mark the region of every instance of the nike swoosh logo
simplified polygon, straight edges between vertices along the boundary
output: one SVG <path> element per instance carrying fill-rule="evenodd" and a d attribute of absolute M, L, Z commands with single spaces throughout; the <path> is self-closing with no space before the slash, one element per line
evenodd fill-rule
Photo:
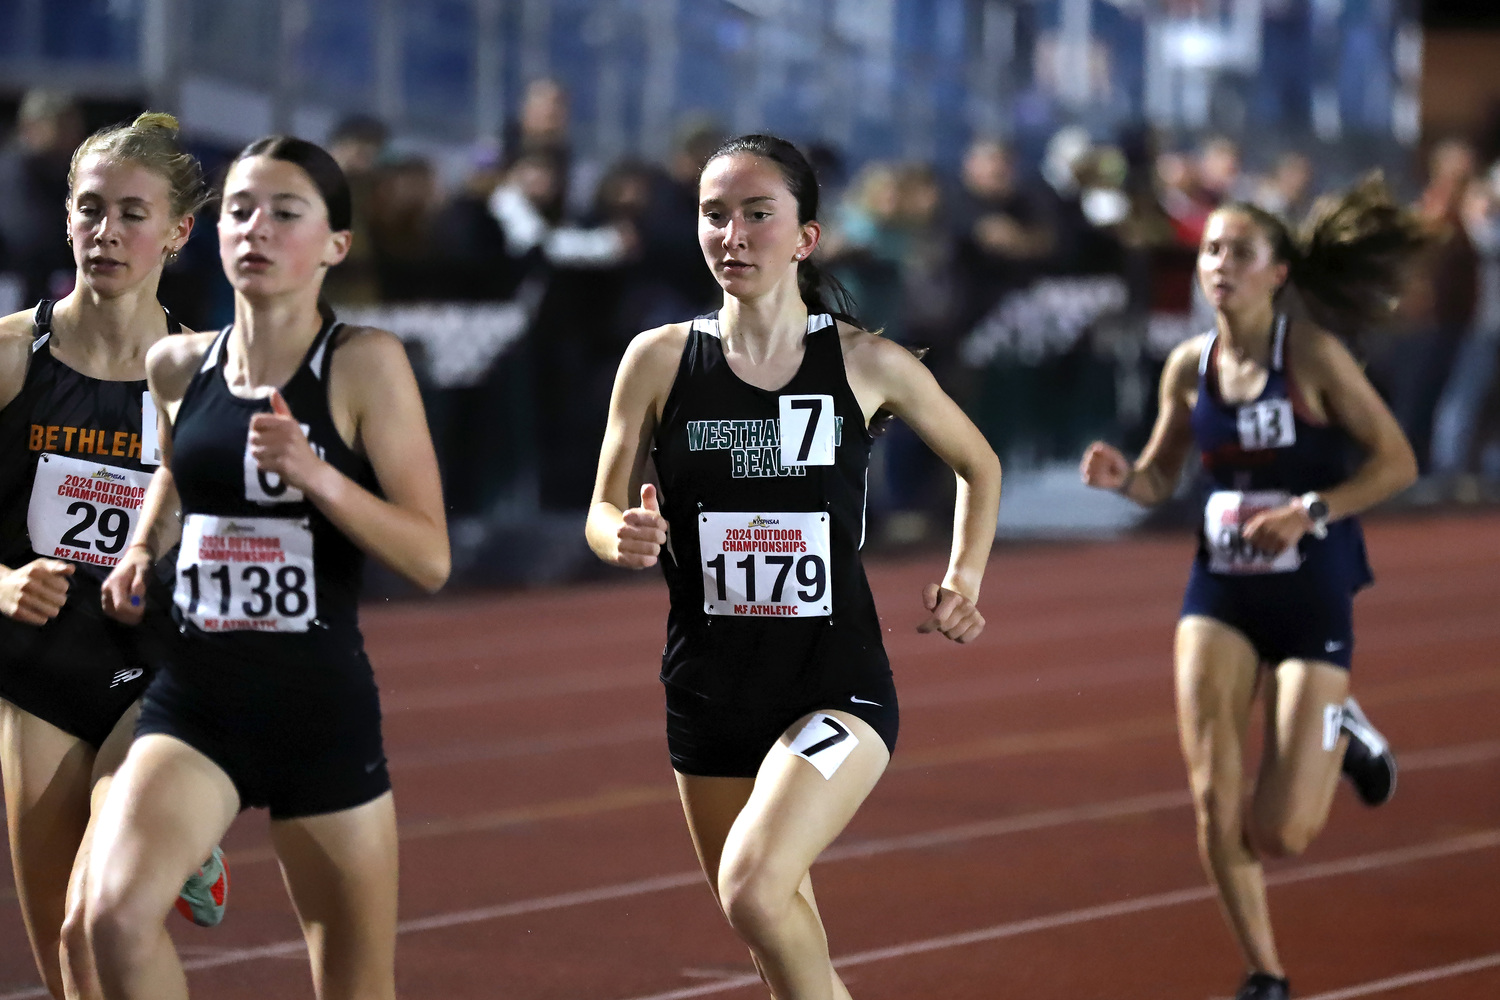
<path fill-rule="evenodd" d="M 862 699 L 856 696 L 851 696 L 850 701 L 854 703 L 872 705 L 872 706 L 881 707 L 881 703 L 873 701 Z"/>

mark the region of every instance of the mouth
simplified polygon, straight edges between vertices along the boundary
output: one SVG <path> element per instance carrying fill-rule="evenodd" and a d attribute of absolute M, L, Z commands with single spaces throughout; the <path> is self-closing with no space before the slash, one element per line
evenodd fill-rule
<path fill-rule="evenodd" d="M 102 256 L 86 258 L 86 266 L 90 271 L 106 273 L 112 273 L 126 267 L 125 262 Z"/>
<path fill-rule="evenodd" d="M 742 274 L 747 272 L 754 266 L 738 260 L 727 258 L 720 263 L 720 270 L 727 274 Z"/>
<path fill-rule="evenodd" d="M 260 271 L 265 270 L 272 264 L 271 260 L 263 255 L 251 252 L 240 256 L 237 261 L 237 266 L 239 270 Z"/>

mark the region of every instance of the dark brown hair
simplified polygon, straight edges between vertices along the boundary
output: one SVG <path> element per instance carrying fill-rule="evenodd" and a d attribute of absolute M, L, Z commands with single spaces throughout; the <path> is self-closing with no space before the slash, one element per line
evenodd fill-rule
<path fill-rule="evenodd" d="M 1285 220 L 1257 206 L 1242 202 L 1226 203 L 1218 211 L 1238 212 L 1250 218 L 1267 236 L 1276 259 L 1289 265 L 1288 283 L 1296 288 L 1313 320 L 1330 331 L 1352 338 L 1389 319 L 1397 306 L 1411 261 L 1431 242 L 1427 225 L 1413 212 L 1395 202 L 1379 171 L 1368 174 L 1347 190 L 1318 199 L 1296 231 Z"/>

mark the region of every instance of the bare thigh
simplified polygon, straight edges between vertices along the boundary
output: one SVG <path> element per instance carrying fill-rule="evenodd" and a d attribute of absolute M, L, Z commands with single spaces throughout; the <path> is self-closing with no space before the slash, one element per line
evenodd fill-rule
<path fill-rule="evenodd" d="M 1175 646 L 1176 692 L 1180 739 L 1200 820 L 1221 835 L 1239 837 L 1241 826 L 1246 739 L 1259 670 L 1259 656 L 1242 633 L 1219 621 L 1202 616 L 1186 616 L 1179 622 Z"/>
<path fill-rule="evenodd" d="M 1339 731 L 1340 710 L 1349 688 L 1349 671 L 1327 663 L 1289 659 L 1278 666 L 1269 681 L 1265 699 L 1266 729 L 1262 759 L 1251 809 L 1251 837 L 1261 851 L 1276 855 L 1297 854 L 1306 849 L 1326 821 L 1339 778 L 1343 749 L 1348 740 Z"/>
<path fill-rule="evenodd" d="M 50 988 L 62 989 L 58 946 L 67 906 L 68 885 L 89 820 L 95 752 L 88 743 L 0 699 L 0 777 L 3 781 L 11 862 L 22 916 L 39 971 Z"/>
<path fill-rule="evenodd" d="M 285 881 L 302 926 L 312 960 L 314 984 L 319 1000 L 388 1000 L 395 996 L 394 965 L 397 913 L 397 835 L 393 795 L 389 792 L 356 808 L 316 816 L 272 822 L 272 836 Z"/>

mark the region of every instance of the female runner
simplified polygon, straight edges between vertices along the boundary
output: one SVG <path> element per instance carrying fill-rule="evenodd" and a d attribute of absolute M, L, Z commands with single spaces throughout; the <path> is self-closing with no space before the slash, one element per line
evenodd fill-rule
<path fill-rule="evenodd" d="M 699 244 L 725 295 L 718 314 L 645 332 L 634 339 L 619 367 L 587 530 L 590 546 L 607 563 L 640 569 L 662 560 L 672 601 L 662 673 L 667 695 L 668 743 L 691 836 L 715 897 L 779 1000 L 829 1000 L 850 996 L 833 969 L 807 872 L 815 859 L 848 823 L 887 765 L 897 734 L 897 703 L 874 604 L 859 560 L 871 418 L 883 409 L 904 419 L 958 474 L 955 537 L 946 577 L 921 594 L 928 615 L 918 629 L 969 643 L 985 626 L 975 604 L 995 528 L 1000 490 L 1000 464 L 982 436 L 911 353 L 836 314 L 809 256 L 819 243 L 817 180 L 804 157 L 785 140 L 754 134 L 729 141 L 712 156 L 700 175 Z M 641 484 L 650 458 L 659 485 Z"/>
<path fill-rule="evenodd" d="M 177 143 L 177 121 L 169 115 L 147 112 L 130 125 L 107 128 L 86 139 L 74 153 L 69 174 L 68 237 L 78 267 L 74 292 L 0 320 L 0 644 L 0 768 L 3 773 L 11 859 L 24 921 L 38 968 L 53 997 L 96 995 L 82 910 L 83 882 L 96 813 L 132 736 L 140 696 L 156 667 L 143 632 L 106 619 L 99 610 L 99 586 L 123 549 L 157 459 L 155 412 L 146 393 L 144 361 L 148 347 L 180 328 L 156 301 L 161 268 L 185 243 L 205 196 L 200 166 Z M 219 852 L 184 888 L 184 896 L 201 923 L 217 923 L 227 882 Z"/>
<path fill-rule="evenodd" d="M 1410 485 L 1417 473 L 1412 451 L 1393 417 L 1341 340 L 1324 329 L 1360 330 L 1388 313 L 1400 288 L 1402 266 L 1424 242 L 1419 223 L 1392 203 L 1381 181 L 1374 177 L 1318 207 L 1296 238 L 1279 219 L 1249 204 L 1228 204 L 1209 217 L 1198 257 L 1199 280 L 1216 313 L 1216 329 L 1176 348 L 1161 379 L 1159 416 L 1147 447 L 1133 464 L 1112 446 L 1096 441 L 1083 455 L 1084 482 L 1150 506 L 1171 497 L 1190 447 L 1200 450 L 1208 481 L 1203 528 L 1176 635 L 1175 667 L 1180 734 L 1196 808 L 1200 855 L 1250 970 L 1238 1000 L 1280 1000 L 1290 995 L 1270 925 L 1260 857 L 1301 853 L 1325 824 L 1342 764 L 1363 799 L 1374 806 L 1394 790 L 1395 766 L 1387 745 L 1348 696 L 1353 594 L 1373 580 L 1356 514 Z M 1267 740 L 1248 804 L 1244 796 L 1243 762 L 1253 697 L 1264 684 Z M 1290 317 L 1290 288 L 1319 322 Z M 1351 449 L 1364 455 L 1351 473 L 1346 457 Z"/>
<path fill-rule="evenodd" d="M 349 250 L 350 196 L 343 174 L 325 151 L 300 139 L 270 136 L 243 149 L 227 173 L 219 231 L 221 258 L 235 295 L 235 320 L 224 332 L 164 340 L 146 359 L 151 391 L 166 420 L 162 468 L 154 475 L 130 549 L 105 584 L 105 609 L 124 620 L 133 617 L 151 564 L 181 529 L 173 612 L 181 627 L 143 701 L 137 736 L 104 807 L 88 886 L 90 939 L 108 996 L 157 1000 L 187 996 L 184 974 L 162 925 L 174 886 L 245 807 L 269 807 L 273 842 L 309 947 L 315 990 L 322 999 L 394 997 L 397 825 L 382 745 L 377 691 L 356 620 L 364 554 L 369 553 L 428 592 L 440 588 L 449 571 L 449 552 L 436 463 L 414 377 L 400 341 L 382 330 L 344 327 L 319 305 L 323 277 Z"/>

